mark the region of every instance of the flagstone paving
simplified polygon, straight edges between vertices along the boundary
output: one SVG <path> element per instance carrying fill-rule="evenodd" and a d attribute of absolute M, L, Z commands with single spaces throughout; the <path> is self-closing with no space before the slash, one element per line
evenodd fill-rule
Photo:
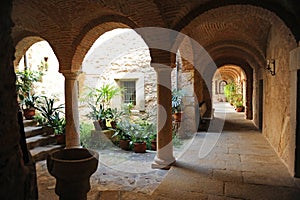
<path fill-rule="evenodd" d="M 253 125 L 250 121 L 243 119 L 243 114 L 233 112 L 229 106 L 225 104 L 227 113 L 226 116 L 216 110 L 216 119 L 212 123 L 219 123 L 221 117 L 226 117 L 226 122 L 220 134 L 217 132 L 200 132 L 196 134 L 192 140 L 185 141 L 181 149 L 176 149 L 175 154 L 177 158 L 176 164 L 168 171 L 151 169 L 150 165 L 155 155 L 155 152 L 149 152 L 145 154 L 135 154 L 131 152 L 126 152 L 115 149 L 109 149 L 100 152 L 100 163 L 97 172 L 92 176 L 91 181 L 92 188 L 88 195 L 88 199 L 129 200 L 148 200 L 153 199 L 157 200 L 180 199 L 197 200 L 201 199 L 214 200 L 224 199 L 229 200 L 233 199 L 274 200 L 286 200 L 300 199 L 300 193 L 299 180 L 294 179 L 289 173 L 286 167 L 281 161 L 266 139 L 262 135 Z M 37 164 L 40 199 L 59 199 L 54 193 L 54 189 L 55 179 L 48 174 L 45 165 L 45 161 Z M 219 130 L 219 128 L 214 128 L 210 130 Z M 204 145 L 205 148 L 200 148 Z"/>

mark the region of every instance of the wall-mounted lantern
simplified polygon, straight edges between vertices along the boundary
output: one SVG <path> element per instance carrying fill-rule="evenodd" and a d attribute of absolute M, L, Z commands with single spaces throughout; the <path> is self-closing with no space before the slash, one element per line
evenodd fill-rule
<path fill-rule="evenodd" d="M 271 73 L 272 76 L 276 75 L 275 74 L 275 59 L 268 59 L 267 61 L 266 70 Z"/>

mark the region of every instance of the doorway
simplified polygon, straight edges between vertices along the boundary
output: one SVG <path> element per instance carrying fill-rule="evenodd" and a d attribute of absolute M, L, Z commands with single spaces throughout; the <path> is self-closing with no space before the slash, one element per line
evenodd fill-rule
<path fill-rule="evenodd" d="M 296 177 L 300 178 L 300 70 L 298 70 L 297 73 L 297 98 L 296 119 L 297 124 L 296 125 L 296 141 L 295 164 L 295 177 Z"/>
<path fill-rule="evenodd" d="M 263 121 L 263 80 L 259 80 L 259 129 L 262 133 Z"/>

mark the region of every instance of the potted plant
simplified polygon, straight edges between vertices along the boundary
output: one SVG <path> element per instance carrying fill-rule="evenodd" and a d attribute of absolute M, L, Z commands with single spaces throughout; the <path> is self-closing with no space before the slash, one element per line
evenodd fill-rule
<path fill-rule="evenodd" d="M 105 113 L 101 104 L 97 105 L 99 106 L 98 109 L 95 105 L 89 104 L 89 105 L 91 109 L 90 113 L 86 116 L 93 120 L 94 120 L 94 125 L 96 130 L 101 130 L 97 127 L 101 126 L 99 127 L 103 130 L 105 130 L 107 129 L 106 122 Z"/>
<path fill-rule="evenodd" d="M 60 134 L 58 133 L 63 133 L 62 129 L 58 129 L 62 126 L 64 119 L 63 121 L 59 115 L 59 113 L 63 113 L 62 109 L 64 108 L 64 105 L 62 104 L 55 106 L 55 99 L 46 97 L 47 96 L 42 96 L 40 101 L 38 101 L 36 109 L 38 110 L 39 114 L 39 115 L 35 117 L 39 124 L 40 125 L 47 127 L 51 129 L 51 132 L 55 133 L 55 128 L 56 130 L 56 135 Z"/>
<path fill-rule="evenodd" d="M 66 122 L 65 118 L 60 116 L 60 113 L 56 111 L 53 115 L 52 117 L 51 115 L 51 119 L 48 123 L 48 127 L 49 125 L 52 129 L 53 127 L 54 132 L 57 142 L 57 144 L 65 144 L 65 134 Z"/>
<path fill-rule="evenodd" d="M 148 141 L 149 133 L 148 128 L 144 126 L 144 127 L 139 124 L 132 124 L 130 133 L 131 137 L 131 141 L 133 145 L 134 152 L 137 153 L 145 153 L 147 148 L 146 143 L 147 139 Z"/>
<path fill-rule="evenodd" d="M 16 89 L 18 96 L 19 103 L 22 108 L 25 119 L 32 119 L 35 114 L 35 102 L 37 98 L 33 93 L 33 89 L 34 83 L 39 81 L 42 74 L 37 71 L 29 70 L 31 69 L 27 69 L 25 70 L 16 72 Z"/>
<path fill-rule="evenodd" d="M 120 122 L 121 117 L 125 114 L 121 111 L 118 111 L 117 108 L 112 108 L 114 109 L 109 108 L 109 111 L 106 111 L 110 114 L 108 116 L 106 113 L 106 117 L 109 117 L 110 122 L 111 126 L 113 129 L 117 129 L 117 124 L 119 120 Z"/>
<path fill-rule="evenodd" d="M 87 116 L 93 120 L 95 120 L 99 122 L 100 126 L 103 130 L 107 129 L 106 122 L 107 119 L 111 119 L 113 117 L 112 114 L 112 109 L 109 107 L 111 99 L 115 96 L 118 95 L 121 90 L 121 89 L 115 86 L 109 84 L 105 84 L 107 85 L 104 85 L 99 88 L 87 88 L 85 92 L 85 93 L 81 99 L 82 102 L 87 102 L 88 105 L 91 109 L 91 111 Z M 96 129 L 98 129 L 96 124 L 94 123 Z"/>
<path fill-rule="evenodd" d="M 244 110 L 243 101 L 239 100 L 241 101 L 236 101 L 234 104 L 235 108 L 237 112 L 243 112 Z"/>
<path fill-rule="evenodd" d="M 175 89 L 172 92 L 172 111 L 174 119 L 176 122 L 180 122 L 182 117 L 182 110 L 183 102 L 183 98 L 185 94 L 183 90 Z"/>
<path fill-rule="evenodd" d="M 149 132 L 149 138 L 151 149 L 155 151 L 157 150 L 157 135 L 156 131 L 153 130 L 152 132 Z"/>
<path fill-rule="evenodd" d="M 28 96 L 24 97 L 21 103 L 22 105 L 23 114 L 25 118 L 25 119 L 29 120 L 27 119 L 33 119 L 34 115 L 35 117 L 35 111 L 36 107 L 35 105 L 38 98 L 38 96 L 33 95 L 29 94 Z"/>
<path fill-rule="evenodd" d="M 119 143 L 119 147 L 124 150 L 128 150 L 130 149 L 130 145 L 131 137 L 129 132 L 130 130 L 131 125 L 129 121 L 127 120 L 123 120 L 119 122 L 118 122 L 116 126 L 115 133 L 112 137 L 118 137 Z"/>

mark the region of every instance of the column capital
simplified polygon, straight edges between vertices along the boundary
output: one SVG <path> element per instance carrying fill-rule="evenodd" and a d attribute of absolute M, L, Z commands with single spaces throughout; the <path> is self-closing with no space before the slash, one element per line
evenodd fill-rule
<path fill-rule="evenodd" d="M 67 70 L 63 70 L 59 72 L 62 73 L 66 79 L 76 80 L 78 76 L 83 72 L 81 71 L 75 71 Z"/>
<path fill-rule="evenodd" d="M 175 66 L 176 58 L 176 54 L 172 52 L 161 49 L 150 48 L 149 51 L 150 51 L 151 61 L 151 65 L 159 63 L 160 64 L 162 64 L 173 67 Z"/>
<path fill-rule="evenodd" d="M 154 64 L 153 62 L 152 66 L 157 73 L 168 72 L 172 73 L 170 72 L 174 69 L 172 67 L 162 64 L 158 64 L 156 63 Z"/>

